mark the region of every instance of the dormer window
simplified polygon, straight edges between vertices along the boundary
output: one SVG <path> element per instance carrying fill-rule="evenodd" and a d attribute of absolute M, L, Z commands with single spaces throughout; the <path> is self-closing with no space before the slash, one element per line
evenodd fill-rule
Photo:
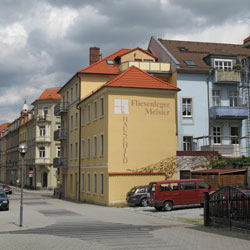
<path fill-rule="evenodd" d="M 114 61 L 112 60 L 106 60 L 106 63 L 109 65 L 114 65 Z"/>
<path fill-rule="evenodd" d="M 214 62 L 214 67 L 219 70 L 224 71 L 228 71 L 232 70 L 233 64 L 232 60 L 228 59 L 215 59 Z"/>

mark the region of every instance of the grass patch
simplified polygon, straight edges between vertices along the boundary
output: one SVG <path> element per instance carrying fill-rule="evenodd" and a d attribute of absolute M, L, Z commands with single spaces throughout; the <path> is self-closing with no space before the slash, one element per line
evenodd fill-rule
<path fill-rule="evenodd" d="M 190 218 L 188 218 L 178 217 L 177 220 L 187 223 L 198 225 L 199 225 L 203 224 L 204 220 L 203 222 L 203 218 L 194 219 Z"/>

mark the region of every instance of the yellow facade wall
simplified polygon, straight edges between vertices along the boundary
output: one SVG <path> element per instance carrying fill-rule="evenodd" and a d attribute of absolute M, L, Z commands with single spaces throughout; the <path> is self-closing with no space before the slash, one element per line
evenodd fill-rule
<path fill-rule="evenodd" d="M 144 52 L 138 49 L 126 54 L 121 57 L 121 63 L 129 61 L 135 61 L 137 59 L 144 61 L 145 60 L 152 60 L 154 63 L 155 59 L 155 58 Z"/>

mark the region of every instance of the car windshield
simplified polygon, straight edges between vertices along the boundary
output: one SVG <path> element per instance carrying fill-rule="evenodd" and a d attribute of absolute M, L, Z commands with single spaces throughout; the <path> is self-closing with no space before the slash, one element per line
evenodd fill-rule
<path fill-rule="evenodd" d="M 6 197 L 6 194 L 4 192 L 0 192 L 0 196 L 1 198 Z"/>

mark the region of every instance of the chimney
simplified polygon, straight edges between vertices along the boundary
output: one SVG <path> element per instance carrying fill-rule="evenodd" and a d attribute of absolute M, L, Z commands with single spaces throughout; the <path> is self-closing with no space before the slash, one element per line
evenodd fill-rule
<path fill-rule="evenodd" d="M 89 64 L 92 65 L 92 64 L 98 62 L 101 58 L 102 60 L 102 54 L 100 54 L 100 48 L 96 47 L 90 47 L 89 54 Z"/>
<path fill-rule="evenodd" d="M 243 40 L 243 46 L 241 47 L 250 48 L 250 36 L 249 36 Z"/>

